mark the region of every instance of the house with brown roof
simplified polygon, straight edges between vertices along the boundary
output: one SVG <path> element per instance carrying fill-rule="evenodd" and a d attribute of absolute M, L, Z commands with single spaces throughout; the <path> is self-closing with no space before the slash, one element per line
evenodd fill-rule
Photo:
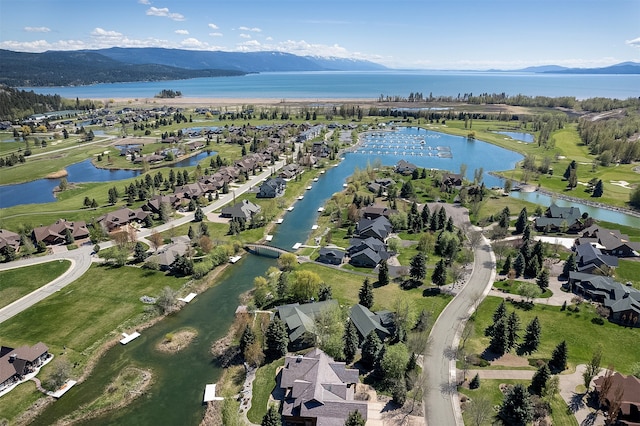
<path fill-rule="evenodd" d="M 3 346 L 0 347 L 0 391 L 22 380 L 24 376 L 32 372 L 39 367 L 51 356 L 48 351 L 48 347 L 44 343 L 40 342 L 32 346 L 22 346 L 14 349 L 14 348 Z"/>
<path fill-rule="evenodd" d="M 33 229 L 32 234 L 33 240 L 37 243 L 43 241 L 45 244 L 50 245 L 65 244 L 67 231 L 69 231 L 74 240 L 81 240 L 89 237 L 89 233 L 85 221 L 79 221 L 71 222 L 64 219 L 60 219 L 51 225 L 38 227 Z"/>
<path fill-rule="evenodd" d="M 617 372 L 610 377 L 611 385 L 606 391 L 605 400 L 605 406 L 608 408 L 613 400 L 618 397 L 616 394 L 622 390 L 622 395 L 620 402 L 619 414 L 616 423 L 625 426 L 640 426 L 640 379 L 631 375 L 625 376 Z M 602 392 L 602 387 L 605 380 L 605 376 L 601 376 L 594 381 L 595 386 L 598 393 Z"/>
<path fill-rule="evenodd" d="M 21 238 L 19 234 L 4 229 L 0 229 L 0 252 L 4 251 L 7 247 L 11 247 L 16 251 L 19 249 Z"/>
<path fill-rule="evenodd" d="M 367 420 L 367 404 L 354 398 L 356 385 L 359 381 L 358 370 L 346 368 L 345 362 L 337 362 L 319 349 L 314 349 L 305 355 L 287 356 L 281 374 L 280 386 L 284 391 L 284 398 L 282 402 L 282 418 L 286 426 L 301 425 L 308 426 L 342 426 L 350 413 L 357 411 Z"/>
<path fill-rule="evenodd" d="M 110 232 L 123 226 L 133 222 L 143 222 L 150 213 L 139 208 L 134 210 L 124 207 L 123 208 L 107 214 L 98 218 L 97 222 L 101 224 Z"/>

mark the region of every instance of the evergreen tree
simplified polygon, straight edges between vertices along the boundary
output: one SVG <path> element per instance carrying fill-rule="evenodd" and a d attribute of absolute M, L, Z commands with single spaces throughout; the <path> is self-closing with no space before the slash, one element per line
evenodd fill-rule
<path fill-rule="evenodd" d="M 382 356 L 382 352 L 383 346 L 375 330 L 369 333 L 365 338 L 363 343 L 361 352 L 362 360 L 365 364 L 372 368 L 375 367 Z"/>
<path fill-rule="evenodd" d="M 437 223 L 438 227 L 437 229 L 439 230 L 444 228 L 447 220 L 447 217 L 446 210 L 441 206 L 438 212 L 437 217 Z"/>
<path fill-rule="evenodd" d="M 520 252 L 513 263 L 513 268 L 517 277 L 518 277 L 522 276 L 525 271 L 526 262 L 524 257 L 522 253 Z"/>
<path fill-rule="evenodd" d="M 239 345 L 241 353 L 244 354 L 246 349 L 254 343 L 256 338 L 255 334 L 249 325 L 247 324 L 244 329 L 240 339 L 240 345 Z"/>
<path fill-rule="evenodd" d="M 501 274 L 506 275 L 508 274 L 512 266 L 512 261 L 510 253 L 505 260 L 501 272 Z"/>
<path fill-rule="evenodd" d="M 359 294 L 359 303 L 369 309 L 373 306 L 374 301 L 373 288 L 368 279 L 366 277 L 360 289 Z"/>
<path fill-rule="evenodd" d="M 521 211 L 515 224 L 515 230 L 516 234 L 519 234 L 523 232 L 528 220 L 528 216 L 526 207 L 524 207 Z"/>
<path fill-rule="evenodd" d="M 505 319 L 501 319 L 494 324 L 491 331 L 490 348 L 492 352 L 499 355 L 503 355 L 508 349 L 508 344 L 507 327 Z"/>
<path fill-rule="evenodd" d="M 331 300 L 332 298 L 332 289 L 331 285 L 324 283 L 320 286 L 320 287 L 318 291 L 318 300 L 321 301 Z"/>
<path fill-rule="evenodd" d="M 378 282 L 380 286 L 384 286 L 389 284 L 390 281 L 389 274 L 388 264 L 386 260 L 382 260 L 379 266 L 378 275 Z"/>
<path fill-rule="evenodd" d="M 195 236 L 195 233 L 192 227 L 193 226 L 189 226 L 187 236 L 191 240 L 192 244 Z"/>
<path fill-rule="evenodd" d="M 411 198 L 415 195 L 414 191 L 413 186 L 410 180 L 405 182 L 404 182 L 401 188 L 400 194 L 402 198 Z"/>
<path fill-rule="evenodd" d="M 514 310 L 507 318 L 507 344 L 508 350 L 515 347 L 518 337 L 518 332 L 520 329 L 520 320 L 518 316 Z"/>
<path fill-rule="evenodd" d="M 411 260 L 410 265 L 410 276 L 413 280 L 418 282 L 422 282 L 426 276 L 426 260 L 424 255 L 422 252 L 418 252 Z"/>
<path fill-rule="evenodd" d="M 357 411 L 350 412 L 346 420 L 345 421 L 344 426 L 365 426 L 366 422 L 360 412 L 356 410 Z"/>
<path fill-rule="evenodd" d="M 549 271 L 547 268 L 543 268 L 538 275 L 537 278 L 536 282 L 537 284 L 543 292 L 549 287 Z"/>
<path fill-rule="evenodd" d="M 592 196 L 595 197 L 602 197 L 604 188 L 603 187 L 603 183 L 601 179 L 599 179 L 594 188 Z"/>
<path fill-rule="evenodd" d="M 68 244 L 72 244 L 76 241 L 75 240 L 70 230 L 68 229 L 66 229 L 65 234 L 65 244 L 70 245 Z"/>
<path fill-rule="evenodd" d="M 345 327 L 343 338 L 344 346 L 343 350 L 346 363 L 351 363 L 354 359 L 357 352 L 358 345 L 359 341 L 356 328 L 352 321 L 349 318 Z"/>
<path fill-rule="evenodd" d="M 271 405 L 266 413 L 263 417 L 261 422 L 261 426 L 281 426 L 282 422 L 281 416 L 278 411 L 278 405 Z"/>
<path fill-rule="evenodd" d="M 568 357 L 566 341 L 563 340 L 560 344 L 559 343 L 553 351 L 551 358 L 549 363 L 550 367 L 557 371 L 564 371 L 567 367 L 567 357 Z"/>
<path fill-rule="evenodd" d="M 270 360 L 278 359 L 286 354 L 289 341 L 285 323 L 276 316 L 270 323 L 265 334 L 265 341 L 267 349 L 266 348 L 265 354 Z"/>
<path fill-rule="evenodd" d="M 199 205 L 195 210 L 194 215 L 194 222 L 202 222 L 204 218 L 204 214 Z"/>
<path fill-rule="evenodd" d="M 569 255 L 563 266 L 563 276 L 568 277 L 570 272 L 575 271 L 577 266 L 574 253 L 573 252 L 569 254 Z"/>
<path fill-rule="evenodd" d="M 437 286 L 442 286 L 446 284 L 447 276 L 447 272 L 445 263 L 444 259 L 440 259 L 437 263 L 434 269 L 432 276 L 432 283 Z"/>
<path fill-rule="evenodd" d="M 551 376 L 551 372 L 549 368 L 546 363 L 539 367 L 538 369 L 534 375 L 533 375 L 531 384 L 530 389 L 533 394 L 540 396 L 542 396 L 542 393 L 548 380 Z"/>
<path fill-rule="evenodd" d="M 445 228 L 447 231 L 452 232 L 454 231 L 453 218 L 450 216 L 449 216 L 446 223 Z"/>
<path fill-rule="evenodd" d="M 505 303 L 503 299 L 494 312 L 492 317 L 493 321 L 493 323 L 497 323 L 498 321 L 502 319 L 506 320 L 507 318 L 507 311 Z"/>
<path fill-rule="evenodd" d="M 523 348 L 527 353 L 531 353 L 537 350 L 540 342 L 541 327 L 537 315 L 527 326 L 525 330 L 525 334 L 523 344 L 522 343 Z"/>
<path fill-rule="evenodd" d="M 503 403 L 500 407 L 498 415 L 505 423 L 511 426 L 526 426 L 533 418 L 533 407 L 528 393 L 522 384 L 517 384 L 505 392 Z"/>
<path fill-rule="evenodd" d="M 469 387 L 471 389 L 476 389 L 480 387 L 480 380 L 478 372 L 471 381 L 470 380 Z"/>
<path fill-rule="evenodd" d="M 138 263 L 144 261 L 146 257 L 146 248 L 143 243 L 139 242 L 136 242 L 134 249 L 134 261 Z"/>
<path fill-rule="evenodd" d="M 430 211 L 427 204 L 425 203 L 422 209 L 421 214 L 422 221 L 425 226 L 427 226 L 430 222 Z"/>
<path fill-rule="evenodd" d="M 523 242 L 527 243 L 530 241 L 531 237 L 531 228 L 529 223 L 527 223 L 524 228 L 522 238 Z"/>

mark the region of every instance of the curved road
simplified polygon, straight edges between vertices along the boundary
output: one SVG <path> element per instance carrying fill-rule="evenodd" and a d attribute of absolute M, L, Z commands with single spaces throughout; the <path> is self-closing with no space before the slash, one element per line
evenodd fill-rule
<path fill-rule="evenodd" d="M 495 276 L 495 257 L 488 240 L 483 237 L 481 242 L 474 249 L 474 263 L 472 272 L 466 284 L 444 309 L 436 321 L 431 331 L 424 360 L 424 367 L 427 383 L 424 397 L 425 419 L 428 426 L 464 425 L 456 390 L 456 354 L 461 333 L 469 316 L 489 291 Z M 461 207 L 445 204 L 429 204 L 432 213 L 440 206 L 444 206 L 448 215 L 452 216 L 455 224 L 463 229 L 472 230 L 468 215 L 468 211 Z"/>
<path fill-rule="evenodd" d="M 0 324 L 63 288 L 79 278 L 89 269 L 92 261 L 92 246 L 88 245 L 75 250 L 58 253 L 35 258 L 23 259 L 5 264 L 0 264 L 0 271 L 11 269 L 63 259 L 71 260 L 71 267 L 62 275 L 49 283 L 30 293 L 18 300 L 0 309 Z M 235 196 L 239 196 L 270 176 L 272 172 L 278 170 L 286 164 L 283 159 L 267 168 L 259 175 L 253 176 L 243 184 L 231 189 L 230 193 L 221 197 L 202 209 L 205 214 L 212 211 L 219 209 L 233 200 Z M 137 233 L 137 238 L 143 238 L 149 236 L 153 231 L 162 232 L 172 228 L 192 221 L 194 216 L 192 212 L 151 229 L 144 229 Z M 114 245 L 113 241 L 108 241 L 100 244 L 101 249 L 109 248 Z M 300 145 L 296 144 L 296 152 Z"/>

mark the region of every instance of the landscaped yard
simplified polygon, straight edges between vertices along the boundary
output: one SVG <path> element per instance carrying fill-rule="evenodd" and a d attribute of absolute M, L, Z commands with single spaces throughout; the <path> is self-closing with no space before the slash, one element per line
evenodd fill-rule
<path fill-rule="evenodd" d="M 264 415 L 267 410 L 267 404 L 271 393 L 276 385 L 276 372 L 278 368 L 284 365 L 284 357 L 267 364 L 265 364 L 256 371 L 256 376 L 252 388 L 252 405 L 247 414 L 249 421 L 255 424 L 260 424 Z"/>
<path fill-rule="evenodd" d="M 618 267 L 615 270 L 615 274 L 614 278 L 618 281 L 624 284 L 628 282 L 631 282 L 635 288 L 640 289 L 640 261 L 628 259 L 620 259 Z"/>
<path fill-rule="evenodd" d="M 59 260 L 20 268 L 12 269 L 0 272 L 0 308 L 8 305 L 37 289 L 60 276 L 69 268 L 70 264 L 69 260 Z"/>
<path fill-rule="evenodd" d="M 538 316 L 541 326 L 541 341 L 539 350 L 528 357 L 532 359 L 550 359 L 553 348 L 563 340 L 567 340 L 569 369 L 573 369 L 578 364 L 590 362 L 594 348 L 599 344 L 603 347 L 602 366 L 613 365 L 616 370 L 624 374 L 628 374 L 633 363 L 638 361 L 637 344 L 640 340 L 640 328 L 627 328 L 605 321 L 604 325 L 597 325 L 590 321 L 598 316 L 590 303 L 581 303 L 579 312 L 573 312 L 568 309 L 562 312 L 560 307 L 537 304 L 532 310 L 528 311 L 517 309 L 511 304 L 507 304 L 508 312 L 516 310 L 522 324 L 521 337 L 526 326 L 534 317 Z M 493 312 L 503 299 L 489 296 L 485 299 L 478 309 L 473 321 L 469 322 L 467 327 L 475 327 L 474 335 L 467 343 L 468 353 L 482 353 L 489 345 L 489 338 L 484 335 L 484 331 L 492 322 Z"/>

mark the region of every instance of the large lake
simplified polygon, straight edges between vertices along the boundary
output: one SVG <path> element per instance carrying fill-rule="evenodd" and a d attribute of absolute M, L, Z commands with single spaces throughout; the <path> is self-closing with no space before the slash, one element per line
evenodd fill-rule
<path fill-rule="evenodd" d="M 407 96 L 413 92 L 420 92 L 425 96 L 456 96 L 468 93 L 504 93 L 508 95 L 547 96 L 552 97 L 573 96 L 579 99 L 594 97 L 605 97 L 623 99 L 640 96 L 640 75 L 604 75 L 548 74 L 504 72 L 410 71 L 393 71 L 378 72 L 300 72 L 251 74 L 239 77 L 204 78 L 172 81 L 101 84 L 72 87 L 29 87 L 24 89 L 46 94 L 57 94 L 69 98 L 139 98 L 152 97 L 164 89 L 180 90 L 184 97 L 229 98 L 321 99 L 377 98 L 381 95 L 388 96 Z"/>

